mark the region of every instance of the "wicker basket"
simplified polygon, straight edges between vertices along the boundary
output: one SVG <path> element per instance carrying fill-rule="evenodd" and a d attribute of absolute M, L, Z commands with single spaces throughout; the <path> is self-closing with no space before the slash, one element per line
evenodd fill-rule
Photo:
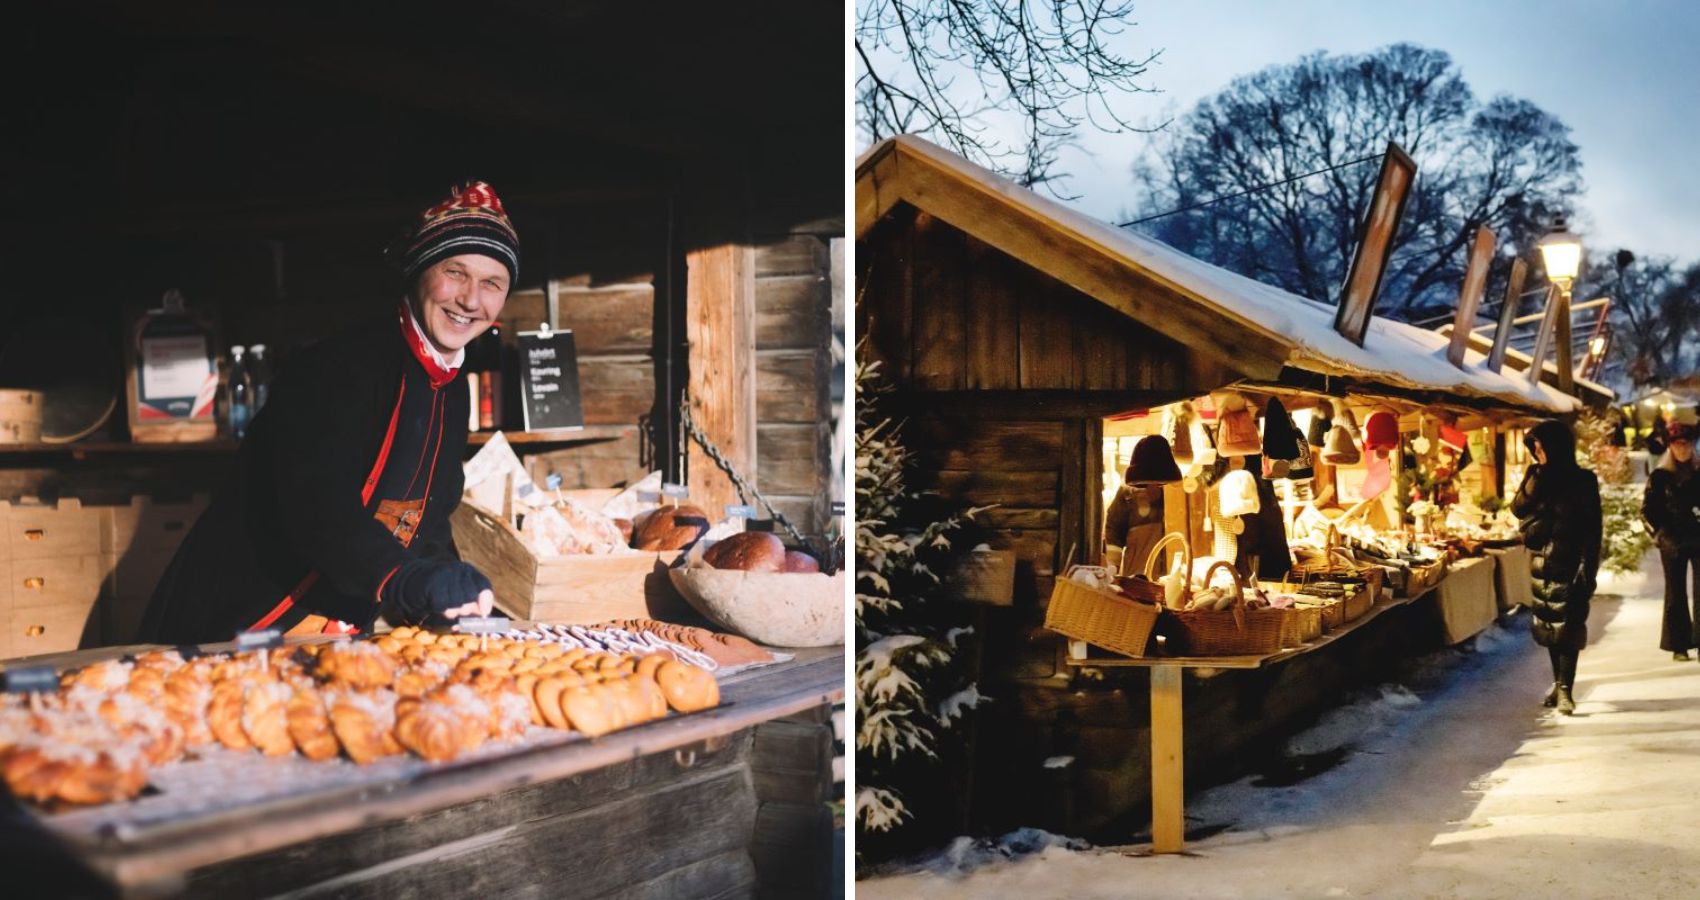
<path fill-rule="evenodd" d="M 1157 582 L 1158 576 L 1156 569 L 1161 554 L 1172 544 L 1178 544 L 1182 557 L 1182 570 L 1190 580 L 1193 563 L 1193 553 L 1191 545 L 1186 536 L 1178 532 L 1171 532 L 1166 534 L 1153 544 L 1148 553 L 1142 568 L 1142 580 L 1147 583 L 1157 585 L 1158 589 L 1157 603 L 1166 603 L 1166 595 L 1162 585 Z M 1188 598 L 1185 591 L 1178 606 L 1184 606 L 1184 601 Z"/>
<path fill-rule="evenodd" d="M 1344 620 L 1348 622 L 1357 620 L 1368 613 L 1379 597 L 1383 572 L 1379 567 L 1369 567 L 1361 572 L 1365 582 L 1360 589 L 1347 595 L 1341 604 L 1344 611 Z"/>
<path fill-rule="evenodd" d="M 1207 585 L 1218 569 L 1226 570 L 1233 579 L 1234 602 L 1229 610 L 1171 610 L 1188 655 L 1197 656 L 1260 655 L 1272 653 L 1289 644 L 1299 642 L 1300 622 L 1306 617 L 1289 615 L 1290 610 L 1267 608 L 1252 609 L 1246 606 L 1244 598 L 1244 582 L 1237 570 L 1225 561 L 1219 560 L 1205 572 L 1204 581 Z"/>
<path fill-rule="evenodd" d="M 1046 613 L 1045 627 L 1068 637 L 1128 656 L 1143 657 L 1161 609 L 1158 604 L 1136 601 L 1110 590 L 1090 587 L 1069 577 L 1083 567 L 1075 566 L 1062 578 L 1056 580 Z"/>

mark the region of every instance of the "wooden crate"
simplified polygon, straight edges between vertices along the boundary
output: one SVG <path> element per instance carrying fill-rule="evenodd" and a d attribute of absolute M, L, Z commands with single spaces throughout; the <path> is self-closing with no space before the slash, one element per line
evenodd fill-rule
<path fill-rule="evenodd" d="M 498 607 L 512 617 L 538 621 L 585 624 L 620 618 L 643 617 L 674 620 L 690 611 L 673 588 L 666 571 L 679 557 L 681 552 L 537 557 L 504 518 L 463 500 L 450 518 L 456 546 L 462 558 L 483 572 L 492 582 Z"/>

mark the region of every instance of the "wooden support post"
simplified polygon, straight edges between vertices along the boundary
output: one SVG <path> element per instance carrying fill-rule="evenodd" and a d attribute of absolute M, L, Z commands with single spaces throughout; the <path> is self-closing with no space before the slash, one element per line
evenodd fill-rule
<path fill-rule="evenodd" d="M 1574 383 L 1575 374 L 1573 358 L 1571 311 L 1570 306 L 1571 292 L 1568 284 L 1555 291 L 1554 303 L 1558 306 L 1554 317 L 1556 350 L 1557 386 L 1560 391 L 1569 394 L 1575 394 Z"/>
<path fill-rule="evenodd" d="M 724 245 L 688 252 L 686 294 L 691 416 L 698 427 L 753 488 L 757 485 L 754 268 L 753 248 L 736 245 Z M 726 505 L 740 502 L 736 486 L 693 439 L 687 455 L 691 501 L 719 520 Z M 662 398 L 666 404 L 678 403 L 677 397 Z"/>
<path fill-rule="evenodd" d="M 1182 667 L 1173 665 L 1157 665 L 1150 669 L 1150 690 L 1153 853 L 1178 853 L 1184 848 L 1184 783 L 1183 760 Z"/>

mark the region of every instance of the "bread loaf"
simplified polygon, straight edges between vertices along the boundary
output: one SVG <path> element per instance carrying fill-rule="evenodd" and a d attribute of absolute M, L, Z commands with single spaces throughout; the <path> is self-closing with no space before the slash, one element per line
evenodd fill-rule
<path fill-rule="evenodd" d="M 787 550 L 785 554 L 785 560 L 784 571 L 790 573 L 820 573 L 820 563 L 811 555 L 803 551 Z"/>
<path fill-rule="evenodd" d="M 779 538 L 769 532 L 739 532 L 716 543 L 703 553 L 703 561 L 714 568 L 764 572 L 785 572 L 788 554 Z"/>
<path fill-rule="evenodd" d="M 698 507 L 686 504 L 675 507 L 664 507 L 654 511 L 635 524 L 632 545 L 636 549 L 648 551 L 665 551 L 686 549 L 708 530 L 710 523 L 707 513 Z"/>

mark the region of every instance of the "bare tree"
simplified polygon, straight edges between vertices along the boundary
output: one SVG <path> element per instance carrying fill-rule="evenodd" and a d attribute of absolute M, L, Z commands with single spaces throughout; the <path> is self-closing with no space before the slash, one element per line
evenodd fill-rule
<path fill-rule="evenodd" d="M 855 32 L 857 128 L 867 144 L 901 133 L 918 133 L 1031 186 L 1042 184 L 1057 194 L 1057 157 L 1083 122 L 1107 132 L 1137 130 L 1117 108 L 1124 95 L 1148 90 L 1138 82 L 1157 52 L 1138 58 L 1123 55 L 1109 46 L 1126 31 L 1133 4 L 1125 0 L 858 0 Z M 1000 137 L 1004 127 L 1019 126 L 1023 145 L 1016 147 Z"/>
<path fill-rule="evenodd" d="M 1197 206 L 1140 223 L 1157 237 L 1187 252 L 1319 301 L 1336 303 L 1387 142 L 1397 142 L 1419 165 L 1382 287 L 1380 312 L 1407 317 L 1423 309 L 1449 308 L 1455 300 L 1470 241 L 1478 224 L 1495 229 L 1502 244 L 1526 249 L 1580 188 L 1579 154 L 1562 122 L 1527 101 L 1503 96 L 1480 103 L 1445 52 L 1399 43 L 1362 56 L 1314 54 L 1237 79 L 1172 124 L 1133 170 L 1146 190 L 1130 219 Z"/>
<path fill-rule="evenodd" d="M 1668 258 L 1641 259 L 1627 253 L 1622 266 L 1592 265 L 1579 284 L 1577 296 L 1611 295 L 1613 304 L 1609 319 L 1616 335 L 1604 369 L 1608 378 L 1621 371 L 1634 384 L 1656 383 L 1663 384 L 1693 371 L 1699 361 L 1692 352 L 1700 332 L 1700 263 L 1681 270 Z"/>

